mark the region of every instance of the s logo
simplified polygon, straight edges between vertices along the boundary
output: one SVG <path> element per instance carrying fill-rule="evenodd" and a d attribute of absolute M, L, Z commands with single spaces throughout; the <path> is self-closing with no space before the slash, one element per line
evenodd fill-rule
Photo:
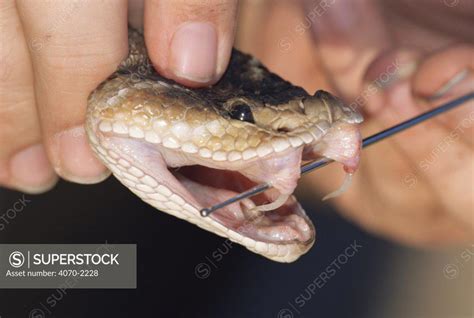
<path fill-rule="evenodd" d="M 16 252 L 12 252 L 9 257 L 9 262 L 12 267 L 17 268 L 18 268 L 24 265 L 25 259 L 24 255 L 20 252 L 18 251 L 14 251 Z"/>

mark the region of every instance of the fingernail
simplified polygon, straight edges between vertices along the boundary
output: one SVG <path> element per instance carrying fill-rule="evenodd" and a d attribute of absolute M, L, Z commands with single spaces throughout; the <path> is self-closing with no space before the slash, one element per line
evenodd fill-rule
<path fill-rule="evenodd" d="M 108 177 L 110 173 L 106 168 L 96 157 L 88 143 L 86 134 L 82 125 L 59 133 L 55 137 L 56 147 L 56 151 L 58 151 L 58 162 L 55 163 L 55 170 L 60 176 L 70 181 L 83 184 L 88 184 L 97 183 Z"/>
<path fill-rule="evenodd" d="M 443 97 L 448 93 L 456 86 L 466 78 L 469 73 L 468 69 L 464 69 L 451 78 L 451 79 L 436 91 L 437 92 L 430 97 L 429 96 L 429 100 L 435 100 Z"/>
<path fill-rule="evenodd" d="M 39 193 L 47 191 L 54 186 L 57 180 L 57 176 L 49 162 L 45 150 L 41 144 L 36 144 L 18 152 L 11 158 L 10 165 L 10 170 L 13 186 L 24 192 L 31 193 Z"/>
<path fill-rule="evenodd" d="M 176 76 L 196 82 L 205 83 L 211 81 L 214 77 L 216 72 L 217 54 L 217 33 L 215 28 L 211 23 L 197 22 L 187 22 L 178 27 L 173 36 L 170 48 L 170 67 Z"/>

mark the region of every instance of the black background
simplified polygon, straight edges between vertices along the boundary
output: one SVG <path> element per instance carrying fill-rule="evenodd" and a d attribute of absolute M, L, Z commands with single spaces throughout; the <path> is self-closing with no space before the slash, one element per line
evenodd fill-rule
<path fill-rule="evenodd" d="M 45 304 L 50 312 L 44 311 L 44 317 L 154 317 L 292 317 L 278 313 L 284 308 L 292 309 L 294 317 L 366 317 L 379 296 L 376 289 L 387 273 L 387 261 L 390 254 L 398 247 L 370 236 L 341 218 L 329 206 L 317 207 L 310 201 L 302 204 L 315 223 L 317 231 L 317 242 L 310 252 L 293 264 L 279 264 L 254 254 L 235 244 L 227 248 L 224 240 L 193 225 L 158 211 L 142 202 L 113 178 L 97 185 L 84 186 L 61 182 L 51 191 L 40 196 L 25 195 L 30 202 L 0 232 L 0 243 L 132 243 L 137 244 L 138 288 L 134 290 L 85 289 L 60 291 L 52 289 L 36 290 L 0 290 L 0 318 L 28 317 L 32 310 Z M 307 287 L 354 240 L 362 247 L 335 275 L 313 294 L 308 294 Z M 4 214 L 24 194 L 0 189 L 0 214 Z M 204 261 L 211 269 L 209 277 L 202 279 L 195 275 L 195 267 Z M 212 260 L 212 255 L 219 247 L 223 258 L 211 265 L 206 257 Z M 301 308 L 294 299 L 302 294 L 309 298 Z M 48 305 L 47 298 L 56 300 L 53 306 Z"/>

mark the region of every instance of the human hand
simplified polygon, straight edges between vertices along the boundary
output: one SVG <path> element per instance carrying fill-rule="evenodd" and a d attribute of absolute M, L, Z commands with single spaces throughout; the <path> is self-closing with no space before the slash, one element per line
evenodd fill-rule
<path fill-rule="evenodd" d="M 364 115 L 363 135 L 367 136 L 469 92 L 474 91 L 474 49 L 472 33 L 474 8 L 472 2 L 426 1 L 328 1 L 332 5 L 314 21 L 312 28 L 323 65 L 333 89 L 354 107 L 358 108 Z M 406 243 L 428 245 L 435 243 L 442 244 L 472 240 L 474 231 L 473 159 L 474 123 L 474 102 L 459 108 L 363 151 L 361 164 L 349 191 L 334 201 L 343 214 L 371 231 Z M 330 192 L 335 185 L 327 180 L 341 180 L 334 168 L 321 170 L 308 181 L 323 191 Z M 310 10 L 312 3 L 308 2 L 305 7 Z"/>
<path fill-rule="evenodd" d="M 44 192 L 54 186 L 58 175 L 67 180 L 80 183 L 96 183 L 107 177 L 110 173 L 95 157 L 89 147 L 83 126 L 89 93 L 111 74 L 127 54 L 127 0 L 95 1 L 86 0 L 57 2 L 26 0 L 7 0 L 0 2 L 0 104 L 0 185 L 32 193 Z M 136 26 L 141 24 L 143 12 L 145 37 L 150 57 L 157 70 L 163 75 L 189 86 L 202 86 L 216 82 L 226 69 L 233 42 L 237 0 L 148 0 L 128 2 L 130 19 Z"/>

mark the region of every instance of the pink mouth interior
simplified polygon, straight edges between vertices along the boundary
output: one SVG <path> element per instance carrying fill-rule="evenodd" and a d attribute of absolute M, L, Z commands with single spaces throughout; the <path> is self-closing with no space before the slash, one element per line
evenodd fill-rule
<path fill-rule="evenodd" d="M 272 201 L 268 196 L 273 192 L 263 193 L 241 202 L 234 203 L 213 213 L 210 217 L 232 230 L 258 241 L 278 243 L 297 242 L 307 242 L 313 239 L 314 233 L 313 226 L 295 199 L 291 197 L 280 207 L 272 211 L 253 213 L 249 211 L 248 205 L 262 205 Z M 180 167 L 175 175 L 184 187 L 191 193 L 201 206 L 205 207 L 214 205 L 252 187 L 257 184 L 238 172 L 225 170 L 220 170 L 199 166 Z"/>
<path fill-rule="evenodd" d="M 235 163 L 232 168 L 230 163 L 226 163 L 223 168 L 217 169 L 195 164 L 195 159 L 191 157 L 187 158 L 183 164 L 183 155 L 164 150 L 160 147 L 134 139 L 117 137 L 113 135 L 101 135 L 102 143 L 151 177 L 197 209 L 214 205 L 232 197 L 271 177 L 283 172 L 285 184 L 291 184 L 295 186 L 299 175 L 302 148 L 295 149 L 281 156 L 273 156 L 255 161 L 251 165 L 247 164 L 243 167 L 241 163 Z M 255 213 L 250 213 L 251 207 L 273 202 L 279 194 L 278 190 L 272 189 L 256 196 L 228 206 L 215 212 L 209 217 L 226 227 L 244 236 L 260 242 L 271 242 L 279 244 L 310 243 L 314 238 L 314 229 L 311 222 L 295 199 L 291 197 L 280 207 L 271 211 Z M 263 179 L 253 181 L 234 170 L 239 170 L 245 173 L 250 172 L 253 177 Z M 288 167 L 299 173 L 287 172 Z M 286 169 L 282 169 L 281 164 L 286 164 Z M 196 213 L 196 217 L 202 217 Z"/>

